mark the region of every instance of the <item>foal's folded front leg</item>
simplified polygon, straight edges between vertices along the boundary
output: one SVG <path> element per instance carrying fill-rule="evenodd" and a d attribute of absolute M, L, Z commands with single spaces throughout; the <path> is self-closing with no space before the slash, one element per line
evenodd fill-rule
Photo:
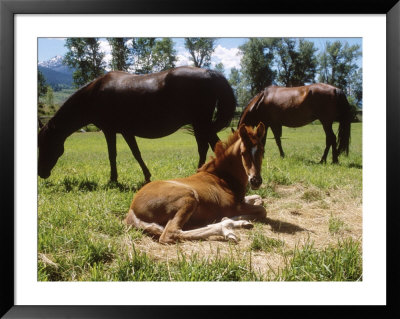
<path fill-rule="evenodd" d="M 253 205 L 262 205 L 262 197 L 259 195 L 253 194 L 255 195 L 251 195 L 245 196 L 244 201 L 245 203 Z"/>

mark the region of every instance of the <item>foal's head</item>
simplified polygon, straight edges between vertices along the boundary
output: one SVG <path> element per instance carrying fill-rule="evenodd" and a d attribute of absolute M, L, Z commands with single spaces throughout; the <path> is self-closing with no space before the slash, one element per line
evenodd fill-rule
<path fill-rule="evenodd" d="M 52 168 L 54 167 L 57 162 L 58 158 L 63 154 L 64 150 L 63 141 L 59 135 L 54 128 L 54 124 L 50 121 L 39 131 L 38 140 L 39 153 L 38 164 L 38 173 L 41 178 L 47 178 L 50 176 Z"/>
<path fill-rule="evenodd" d="M 265 134 L 265 128 L 264 123 L 260 122 L 254 131 L 251 127 L 247 127 L 243 124 L 238 129 L 241 140 L 240 147 L 240 151 L 242 159 L 243 166 L 248 177 L 248 181 L 252 189 L 257 189 L 262 185 L 261 168 L 262 160 L 264 152 L 264 147 L 262 141 Z"/>

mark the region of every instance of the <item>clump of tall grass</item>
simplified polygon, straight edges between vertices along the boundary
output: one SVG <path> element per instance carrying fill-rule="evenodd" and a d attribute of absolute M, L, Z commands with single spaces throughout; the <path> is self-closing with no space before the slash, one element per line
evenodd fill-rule
<path fill-rule="evenodd" d="M 338 242 L 338 246 L 330 246 L 322 250 L 318 250 L 314 248 L 312 243 L 307 242 L 302 249 L 296 248 L 293 253 L 292 259 L 286 261 L 286 266 L 277 272 L 275 280 L 296 281 L 362 281 L 362 259 L 360 243 L 350 238 Z"/>

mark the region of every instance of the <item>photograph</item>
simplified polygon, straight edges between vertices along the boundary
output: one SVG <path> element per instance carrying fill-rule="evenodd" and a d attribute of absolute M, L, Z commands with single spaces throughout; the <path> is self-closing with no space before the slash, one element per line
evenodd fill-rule
<path fill-rule="evenodd" d="M 20 4 L 0 0 L 1 33 L 1 152 L 5 243 L 0 316 L 43 318 L 113 318 L 235 314 L 240 316 L 260 305 L 272 315 L 283 312 L 302 316 L 325 311 L 351 316 L 357 313 L 394 314 L 393 275 L 394 229 L 397 207 L 393 185 L 397 178 L 398 146 L 398 39 L 399 5 L 368 3 L 362 6 L 305 6 L 303 10 L 279 6 L 261 9 L 194 10 L 175 4 L 170 8 L 105 1 L 94 7 L 86 3 L 55 1 L 34 8 L 33 3 Z"/>
<path fill-rule="evenodd" d="M 37 271 L 38 281 L 362 281 L 362 117 L 363 95 L 362 38 L 201 38 L 114 38 L 38 38 L 38 256 Z"/>

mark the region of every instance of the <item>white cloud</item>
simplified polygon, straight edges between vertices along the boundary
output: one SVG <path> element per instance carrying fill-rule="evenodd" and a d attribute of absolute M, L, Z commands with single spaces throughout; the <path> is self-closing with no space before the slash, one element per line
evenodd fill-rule
<path fill-rule="evenodd" d="M 224 65 L 225 71 L 227 71 L 234 67 L 238 69 L 240 69 L 240 63 L 242 56 L 241 52 L 238 48 L 234 48 L 228 49 L 218 44 L 216 47 L 214 52 L 212 56 L 212 66 L 213 68 L 216 64 L 221 63 Z"/>
<path fill-rule="evenodd" d="M 240 63 L 242 56 L 238 48 L 231 48 L 229 49 L 224 47 L 220 44 L 218 44 L 215 49 L 212 55 L 211 63 L 211 67 L 214 68 L 217 63 L 222 63 L 225 69 L 225 75 L 229 76 L 231 68 L 236 67 L 234 68 L 240 69 Z M 176 48 L 177 53 L 177 57 L 176 66 L 193 65 L 193 63 L 190 58 L 190 55 L 186 48 L 182 46 Z M 106 68 L 109 72 L 109 64 L 111 60 L 111 47 L 106 39 L 100 39 L 100 50 L 105 53 L 104 59 L 107 64 Z M 129 44 L 131 45 L 131 39 Z"/>
<path fill-rule="evenodd" d="M 104 53 L 105 54 L 103 60 L 104 60 L 106 64 L 105 68 L 108 72 L 109 71 L 111 70 L 109 66 L 112 58 L 111 53 L 111 47 L 109 43 L 106 39 L 101 39 L 99 40 L 100 46 L 100 51 Z"/>
<path fill-rule="evenodd" d="M 238 48 L 234 48 L 228 49 L 219 44 L 218 44 L 215 49 L 212 55 L 211 63 L 211 67 L 214 68 L 217 63 L 223 63 L 225 70 L 225 74 L 228 75 L 233 67 L 240 69 L 240 63 L 242 56 L 241 52 Z M 181 46 L 176 49 L 177 53 L 178 61 L 176 62 L 176 66 L 193 65 L 192 61 L 190 59 L 190 55 L 188 50 Z"/>
<path fill-rule="evenodd" d="M 193 65 L 193 62 L 191 61 L 189 52 L 183 48 L 179 48 L 177 51 L 177 62 L 174 64 L 177 66 L 182 66 Z"/>

